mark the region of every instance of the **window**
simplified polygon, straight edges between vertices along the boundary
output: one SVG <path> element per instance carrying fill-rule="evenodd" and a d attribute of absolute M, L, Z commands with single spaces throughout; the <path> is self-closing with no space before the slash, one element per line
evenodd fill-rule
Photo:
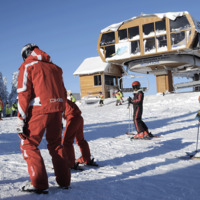
<path fill-rule="evenodd" d="M 166 27 L 165 20 L 161 21 L 159 21 L 155 23 L 156 29 L 156 35 L 162 34 L 166 34 Z"/>
<path fill-rule="evenodd" d="M 156 38 L 157 50 L 158 52 L 163 51 L 167 51 L 167 39 L 166 35 L 161 35 L 163 36 L 159 36 Z"/>
<path fill-rule="evenodd" d="M 127 29 L 122 29 L 124 30 L 119 30 L 118 33 L 119 41 L 123 40 L 127 40 Z"/>
<path fill-rule="evenodd" d="M 136 41 L 132 41 L 131 44 L 131 53 L 134 54 L 138 54 L 139 53 L 140 55 L 140 41 L 138 40 Z"/>
<path fill-rule="evenodd" d="M 199 32 L 196 36 L 193 46 L 193 48 L 199 48 L 200 46 L 200 34 Z"/>
<path fill-rule="evenodd" d="M 155 35 L 154 28 L 154 23 L 151 23 L 143 25 L 143 36 L 146 37 L 147 37 Z"/>
<path fill-rule="evenodd" d="M 114 44 L 115 42 L 115 36 L 114 32 L 109 32 L 111 33 L 106 33 L 102 35 L 100 46 L 109 45 L 110 44 Z"/>
<path fill-rule="evenodd" d="M 170 31 L 173 32 L 174 32 L 187 29 L 190 28 L 190 25 L 186 17 L 187 16 L 180 16 L 182 17 L 178 17 L 174 20 L 170 20 Z"/>
<path fill-rule="evenodd" d="M 98 86 L 101 85 L 101 75 L 95 75 L 94 78 L 94 86 Z"/>
<path fill-rule="evenodd" d="M 105 53 L 106 55 L 105 56 L 106 58 L 111 57 L 115 55 L 115 46 L 113 45 L 111 46 L 106 46 L 105 49 Z"/>
<path fill-rule="evenodd" d="M 105 75 L 105 85 L 115 86 L 116 84 L 116 77 L 114 76 Z"/>
<path fill-rule="evenodd" d="M 172 48 L 178 48 L 185 47 L 186 42 L 185 37 L 185 31 L 181 31 L 183 32 L 173 33 L 171 33 L 171 44 Z"/>
<path fill-rule="evenodd" d="M 155 53 L 156 52 L 155 45 L 155 38 L 149 38 L 144 40 L 145 53 Z"/>
<path fill-rule="evenodd" d="M 129 28 L 128 31 L 129 35 L 129 39 L 133 40 L 134 39 L 139 39 L 139 27 L 137 26 L 135 27 Z"/>

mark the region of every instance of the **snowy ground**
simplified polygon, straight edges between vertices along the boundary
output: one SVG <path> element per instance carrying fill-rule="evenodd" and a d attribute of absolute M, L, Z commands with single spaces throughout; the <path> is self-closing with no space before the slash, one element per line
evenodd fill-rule
<path fill-rule="evenodd" d="M 89 105 L 80 105 L 85 122 L 84 132 L 90 146 L 92 155 L 97 161 L 101 167 L 97 168 L 93 167 L 85 167 L 84 172 L 76 172 L 72 171 L 72 178 L 71 189 L 67 190 L 58 189 L 55 181 L 51 163 L 51 159 L 46 149 L 46 143 L 43 139 L 40 148 L 46 164 L 49 177 L 49 181 L 50 187 L 48 195 L 41 195 L 25 193 L 20 192 L 19 189 L 24 182 L 29 179 L 26 164 L 22 157 L 19 146 L 20 141 L 16 133 L 16 118 L 7 118 L 0 122 L 0 199 L 17 199 L 21 200 L 25 199 L 34 200 L 61 200 L 65 199 L 70 200 L 128 200 L 132 199 L 137 200 L 196 200 L 200 198 L 199 179 L 200 181 L 200 159 L 186 160 L 182 160 L 175 157 L 185 155 L 185 152 L 190 152 L 196 150 L 197 132 L 197 121 L 194 117 L 199 109 L 198 97 L 200 93 L 196 92 L 197 93 L 177 94 L 145 96 L 143 120 L 147 123 L 151 132 L 162 137 L 148 141 L 130 141 L 130 137 L 124 134 L 129 126 L 129 110 L 126 102 L 121 106 L 115 106 L 115 99 L 109 99 L 105 100 L 105 106 L 99 108 L 97 104 Z M 78 148 L 75 144 L 76 156 L 81 156 Z"/>

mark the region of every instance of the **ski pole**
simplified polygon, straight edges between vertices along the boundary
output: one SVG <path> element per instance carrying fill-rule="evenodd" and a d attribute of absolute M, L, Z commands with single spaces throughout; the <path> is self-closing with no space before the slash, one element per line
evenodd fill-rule
<path fill-rule="evenodd" d="M 128 131 L 129 133 L 131 128 L 130 119 L 130 103 L 129 106 L 129 124 Z"/>
<path fill-rule="evenodd" d="M 198 124 L 197 134 L 197 138 L 196 149 L 196 153 L 198 149 L 198 145 L 199 135 L 199 129 L 200 121 Z"/>
<path fill-rule="evenodd" d="M 131 126 L 131 130 L 133 133 L 133 124 L 132 120 L 133 114 L 133 104 L 131 104 L 131 121 L 130 119 Z"/>

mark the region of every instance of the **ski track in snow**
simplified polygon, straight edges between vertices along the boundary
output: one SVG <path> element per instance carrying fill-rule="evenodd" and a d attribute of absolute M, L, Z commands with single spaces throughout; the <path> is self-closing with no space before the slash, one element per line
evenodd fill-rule
<path fill-rule="evenodd" d="M 104 107 L 98 107 L 98 103 L 89 105 L 79 103 L 85 123 L 84 129 L 85 137 L 89 144 L 92 155 L 101 167 L 94 167 L 82 166 L 86 169 L 82 172 L 72 171 L 71 186 L 70 190 L 63 190 L 59 189 L 55 180 L 50 157 L 46 148 L 46 142 L 44 137 L 39 147 L 43 156 L 48 174 L 50 187 L 48 195 L 40 195 L 21 192 L 19 189 L 29 178 L 26 164 L 22 157 L 20 149 L 20 140 L 16 133 L 17 118 L 4 118 L 0 123 L 0 195 L 0 199 L 10 200 L 15 199 L 23 200 L 28 198 L 31 200 L 59 200 L 66 199 L 70 200 L 74 199 L 79 200 L 128 200 L 132 199 L 137 200 L 198 200 L 200 195 L 199 184 L 200 172 L 199 168 L 200 160 L 182 160 L 177 158 L 177 156 L 183 156 L 187 152 L 196 151 L 197 125 L 196 114 L 199 109 L 198 97 L 200 92 L 191 93 L 145 96 L 143 115 L 143 119 L 153 134 L 161 136 L 152 140 L 143 140 L 131 141 L 129 135 L 124 135 L 132 121 L 131 110 L 127 109 L 127 101 L 121 106 L 115 106 L 115 99 L 106 99 Z M 74 144 L 77 159 L 80 155 L 78 146 Z"/>

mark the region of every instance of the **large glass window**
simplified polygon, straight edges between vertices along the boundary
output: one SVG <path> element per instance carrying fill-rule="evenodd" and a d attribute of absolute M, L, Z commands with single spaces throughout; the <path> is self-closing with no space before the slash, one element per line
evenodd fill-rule
<path fill-rule="evenodd" d="M 105 49 L 105 54 L 106 58 L 111 57 L 115 55 L 115 46 L 113 45 L 111 46 L 106 46 Z"/>
<path fill-rule="evenodd" d="M 102 35 L 101 41 L 100 45 L 102 46 L 112 44 L 116 43 L 115 42 L 115 36 L 114 32 L 109 32 L 111 33 L 106 33 Z"/>
<path fill-rule="evenodd" d="M 143 36 L 146 37 L 147 37 L 155 35 L 154 28 L 154 23 L 151 23 L 143 25 Z"/>
<path fill-rule="evenodd" d="M 183 32 L 173 33 L 171 33 L 171 44 L 172 48 L 178 48 L 185 47 L 186 42 L 185 37 L 185 31 L 181 31 Z"/>
<path fill-rule="evenodd" d="M 134 54 L 140 54 L 140 41 L 138 40 L 136 41 L 132 41 L 131 44 L 131 53 Z"/>
<path fill-rule="evenodd" d="M 136 27 L 132 27 L 128 29 L 129 39 L 134 40 L 135 39 L 139 39 L 139 28 L 137 25 Z"/>
<path fill-rule="evenodd" d="M 148 53 L 155 53 L 156 52 L 155 43 L 155 38 L 147 38 L 149 39 L 145 39 L 144 42 L 145 53 L 147 54 Z"/>
<path fill-rule="evenodd" d="M 101 75 L 95 75 L 94 78 L 94 86 L 98 86 L 101 85 Z"/>
<path fill-rule="evenodd" d="M 173 32 L 174 32 L 187 29 L 191 27 L 186 17 L 187 16 L 180 16 L 182 17 L 178 17 L 174 20 L 170 20 L 170 31 Z"/>
<path fill-rule="evenodd" d="M 116 77 L 114 76 L 105 75 L 105 85 L 115 86 L 116 84 Z"/>
<path fill-rule="evenodd" d="M 161 21 L 159 21 L 155 23 L 156 29 L 156 35 L 162 34 L 166 34 L 166 27 L 165 20 Z"/>
<path fill-rule="evenodd" d="M 119 30 L 118 33 L 119 41 L 122 41 L 127 40 L 127 29 L 122 29 L 124 30 Z"/>
<path fill-rule="evenodd" d="M 161 35 L 163 36 L 159 36 L 156 38 L 157 50 L 158 52 L 162 51 L 166 51 L 167 49 L 167 39 L 166 35 Z"/>

